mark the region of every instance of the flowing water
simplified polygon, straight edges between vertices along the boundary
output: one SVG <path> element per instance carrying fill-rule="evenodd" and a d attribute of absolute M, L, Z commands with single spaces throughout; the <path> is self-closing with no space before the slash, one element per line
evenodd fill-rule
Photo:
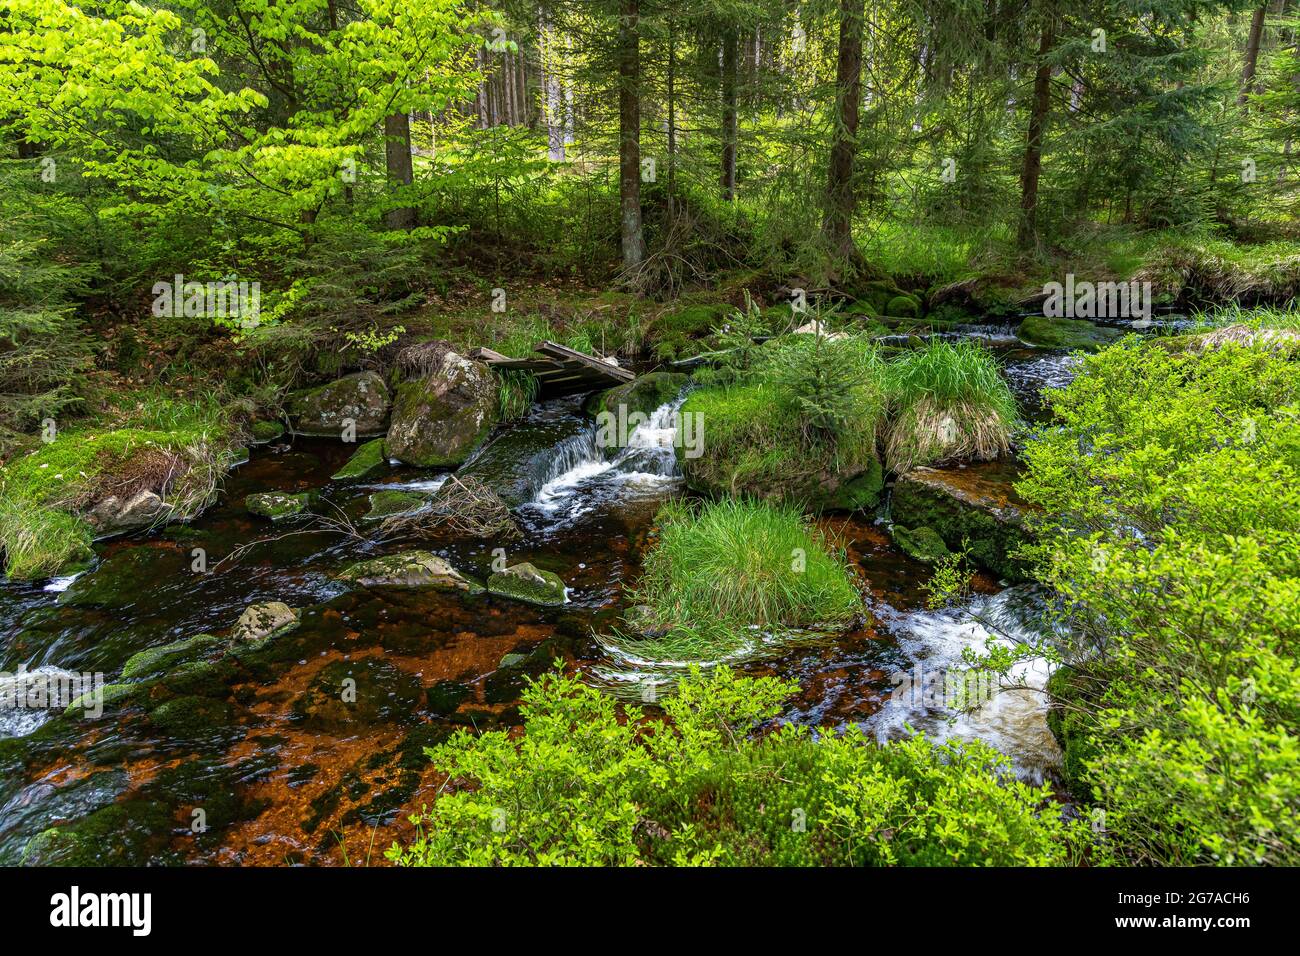
<path fill-rule="evenodd" d="M 193 709 L 108 704 L 99 719 L 66 718 L 39 707 L 0 708 L 0 864 L 19 862 L 29 840 L 47 828 L 97 815 L 96 854 L 105 862 L 324 863 L 378 859 L 383 847 L 412 833 L 407 817 L 429 801 L 441 782 L 422 752 L 459 727 L 515 727 L 520 688 L 558 658 L 606 687 L 626 681 L 638 662 L 614 657 L 599 639 L 619 623 L 626 583 L 635 581 L 656 510 L 667 497 L 686 493 L 671 449 L 676 402 L 660 408 L 616 449 L 606 452 L 575 398 L 541 404 L 498 436 L 462 470 L 496 474 L 524 532 L 521 540 L 495 541 L 445 534 L 430 541 L 380 540 L 362 519 L 377 488 L 433 493 L 447 476 L 396 467 L 380 481 L 349 483 L 330 480 L 352 447 L 315 438 L 254 449 L 250 461 L 228 475 L 220 501 L 193 523 L 98 544 L 99 565 L 84 576 L 28 585 L 0 584 L 0 692 L 41 678 L 70 681 L 85 674 L 113 684 L 131 654 L 203 633 L 225 635 L 248 604 L 279 600 L 303 611 L 300 627 L 275 646 L 284 650 L 236 673 L 227 688 L 186 698 Z M 862 723 L 883 740 L 918 728 L 935 737 L 983 738 L 1004 750 L 1024 777 L 1049 776 L 1059 756 L 1043 721 L 1041 664 L 1026 664 L 1022 689 L 998 696 L 971 715 L 896 693 L 901 675 L 955 667 L 964 647 L 982 645 L 986 632 L 972 613 L 1007 633 L 1034 626 L 1035 597 L 978 574 L 970 606 L 942 613 L 925 611 L 922 587 L 930 571 L 894 549 L 883 522 L 872 514 L 821 518 L 822 528 L 841 543 L 867 590 L 874 621 L 864 630 L 774 645 L 743 663 L 746 671 L 795 677 L 802 688 L 781 719 L 831 727 Z M 470 598 L 424 589 L 363 589 L 345 585 L 333 575 L 352 561 L 413 548 L 431 549 L 465 572 L 485 579 L 499 553 L 557 572 L 569 586 L 568 604 L 544 609 L 487 595 Z M 308 489 L 321 494 L 314 511 L 350 521 L 355 535 L 290 521 L 273 525 L 243 508 L 246 494 Z M 1036 418 L 1038 387 L 1068 381 L 1071 359 L 996 341 L 1013 386 Z M 318 703 L 341 674 L 353 675 L 382 704 L 342 720 Z"/>

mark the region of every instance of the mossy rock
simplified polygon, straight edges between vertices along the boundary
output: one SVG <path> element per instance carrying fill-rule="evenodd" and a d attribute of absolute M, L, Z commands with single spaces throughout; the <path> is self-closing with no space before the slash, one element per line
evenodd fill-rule
<path fill-rule="evenodd" d="M 343 437 L 347 422 L 351 422 L 357 437 L 370 437 L 385 434 L 391 403 L 389 391 L 381 376 L 371 370 L 346 376 L 328 384 L 291 393 L 286 402 L 293 429 L 300 434 L 339 438 Z"/>
<path fill-rule="evenodd" d="M 385 453 L 385 441 L 381 437 L 361 444 L 345 465 L 331 476 L 332 480 L 354 480 L 368 477 L 387 470 L 388 465 Z"/>
<path fill-rule="evenodd" d="M 900 296 L 907 295 L 896 284 L 887 280 L 872 280 L 862 284 L 853 290 L 853 296 L 855 303 L 864 305 L 871 310 L 873 315 L 877 316 L 887 314 L 890 301 Z"/>
<path fill-rule="evenodd" d="M 1096 351 L 1120 339 L 1124 333 L 1120 330 L 1099 326 L 1087 320 L 1064 318 L 1052 318 L 1044 316 L 1031 316 L 1024 319 L 1016 330 L 1017 337 L 1028 344 L 1040 347 L 1090 351 Z"/>
<path fill-rule="evenodd" d="M 210 697 L 188 695 L 169 699 L 149 711 L 149 721 L 160 731 L 170 737 L 183 740 L 191 740 L 204 737 L 227 728 L 234 721 L 234 709 L 228 702 Z"/>
<path fill-rule="evenodd" d="M 154 801 L 130 800 L 100 808 L 78 820 L 42 831 L 27 843 L 22 860 L 24 866 L 71 866 L 75 867 L 144 866 L 168 861 L 159 859 L 158 855 L 170 838 L 174 823 L 166 806 Z"/>
<path fill-rule="evenodd" d="M 334 661 L 322 668 L 293 706 L 293 716 L 308 727 L 334 733 L 345 732 L 379 724 L 410 722 L 424 694 L 419 679 L 382 659 L 366 658 L 358 661 Z"/>
<path fill-rule="evenodd" d="M 625 408 L 625 415 L 636 413 L 648 417 L 658 408 L 676 399 L 682 388 L 690 380 L 687 374 L 659 371 L 645 374 L 628 383 L 597 393 L 587 403 L 587 411 L 594 416 L 603 413 L 618 414 L 620 407 Z"/>
<path fill-rule="evenodd" d="M 298 611 L 279 601 L 257 603 L 249 606 L 241 615 L 231 632 L 231 642 L 245 647 L 261 645 L 297 627 L 300 621 L 300 615 Z"/>
<path fill-rule="evenodd" d="M 408 515 L 423 509 L 427 503 L 425 498 L 414 493 L 395 490 L 376 491 L 369 496 L 369 510 L 364 518 L 371 521 L 380 520 L 399 515 Z"/>
<path fill-rule="evenodd" d="M 64 710 L 64 716 L 76 718 L 91 718 L 94 711 L 101 709 L 105 714 L 112 706 L 142 699 L 149 686 L 147 683 L 106 683 L 97 691 L 89 691 L 75 698 Z"/>
<path fill-rule="evenodd" d="M 230 682 L 237 676 L 238 669 L 231 659 L 223 657 L 217 660 L 195 660 L 181 664 L 159 678 L 155 686 L 174 696 L 195 696 L 222 697 L 228 692 Z"/>
<path fill-rule="evenodd" d="M 848 444 L 816 461 L 802 451 L 801 422 L 788 418 L 780 421 L 773 414 L 773 392 L 764 385 L 699 388 L 690 393 L 681 407 L 681 422 L 705 422 L 704 453 L 692 458 L 680 433 L 676 456 L 690 489 L 713 496 L 742 495 L 804 507 L 811 511 L 868 509 L 877 505 L 884 487 L 884 472 L 876 453 L 872 423 L 863 418 L 855 449 Z"/>
<path fill-rule="evenodd" d="M 567 600 L 565 583 L 557 574 L 536 568 L 533 564 L 525 562 L 509 567 L 503 571 L 492 574 L 488 580 L 487 588 L 490 593 L 513 599 L 546 606 L 563 605 Z"/>
<path fill-rule="evenodd" d="M 492 371 L 481 363 L 468 360 L 453 352 L 448 352 L 438 373 L 403 383 L 397 391 L 386 441 L 387 454 L 403 463 L 419 467 L 453 467 L 462 464 L 490 433 L 498 421 L 500 384 Z"/>
<path fill-rule="evenodd" d="M 123 666 L 122 677 L 126 680 L 140 679 L 156 676 L 169 669 L 197 658 L 210 648 L 220 643 L 219 639 L 212 635 L 201 634 L 165 645 L 144 650 L 132 656 Z"/>
<path fill-rule="evenodd" d="M 1049 678 L 1045 688 L 1050 700 L 1047 716 L 1047 723 L 1062 751 L 1063 757 L 1061 769 L 1062 779 L 1070 793 L 1077 798 L 1087 800 L 1090 796 L 1085 763 L 1096 755 L 1096 748 L 1086 737 L 1082 710 L 1089 707 L 1088 690 L 1095 682 L 1089 679 L 1085 671 L 1073 666 L 1063 665 L 1054 670 Z"/>
<path fill-rule="evenodd" d="M 920 300 L 915 296 L 908 294 L 903 294 L 892 297 L 885 305 L 885 315 L 900 318 L 919 318 L 922 311 Z"/>
<path fill-rule="evenodd" d="M 277 421 L 268 420 L 254 422 L 250 429 L 251 438 L 249 443 L 256 445 L 267 444 L 280 438 L 284 435 L 285 429 L 283 424 Z"/>
<path fill-rule="evenodd" d="M 275 521 L 279 521 L 301 514 L 310 507 L 312 497 L 309 492 L 294 493 L 274 492 L 251 494 L 244 499 L 245 508 L 251 513 Z"/>
<path fill-rule="evenodd" d="M 928 564 L 936 564 L 949 556 L 951 552 L 940 535 L 934 529 L 924 526 L 912 530 L 898 524 L 894 524 L 891 531 L 895 545 L 907 555 L 917 561 Z"/>
<path fill-rule="evenodd" d="M 77 578 L 57 599 L 59 604 L 81 607 L 92 606 L 121 610 L 135 605 L 142 593 L 142 582 L 153 583 L 171 576 L 189 573 L 185 553 L 172 547 L 153 547 L 144 545 L 119 551 L 88 572 Z"/>
<path fill-rule="evenodd" d="M 906 528 L 932 528 L 950 549 L 958 551 L 968 547 L 971 559 L 1012 582 L 1031 579 L 1030 567 L 1015 554 L 1028 541 L 1023 518 L 1029 506 L 1015 493 L 1012 476 L 1005 474 L 1005 464 L 996 462 L 953 469 L 917 468 L 898 478 L 891 495 L 892 520 Z"/>
<path fill-rule="evenodd" d="M 732 308 L 726 304 L 697 304 L 687 306 L 662 314 L 651 323 L 646 333 L 656 357 L 662 360 L 680 359 L 695 353 L 699 349 L 691 344 L 710 335 L 713 330 L 723 325 Z"/>
<path fill-rule="evenodd" d="M 477 593 L 483 590 L 482 586 L 453 568 L 445 559 L 426 551 L 412 551 L 358 562 L 342 570 L 338 575 L 339 579 L 366 587 L 378 587 L 429 588 Z"/>

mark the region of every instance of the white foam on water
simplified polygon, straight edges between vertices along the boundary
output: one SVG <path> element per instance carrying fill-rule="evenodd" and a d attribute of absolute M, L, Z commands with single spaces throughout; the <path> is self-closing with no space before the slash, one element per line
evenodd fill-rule
<path fill-rule="evenodd" d="M 28 690 L 35 681 L 48 681 L 51 688 L 74 687 L 85 675 L 50 665 L 43 665 L 26 671 L 0 674 L 0 738 L 19 737 L 32 733 L 48 720 L 53 713 L 60 712 L 71 701 L 65 700 L 55 707 L 25 706 Z"/>
<path fill-rule="evenodd" d="M 560 443 L 545 479 L 527 506 L 549 515 L 561 514 L 570 519 L 586 514 L 603 502 L 629 496 L 656 495 L 678 484 L 680 479 L 674 447 L 677 431 L 677 415 L 682 399 L 678 398 L 659 407 L 629 433 L 625 446 L 607 451 L 597 443 L 597 431 L 594 426 Z"/>
<path fill-rule="evenodd" d="M 77 574 L 55 577 L 51 579 L 43 586 L 42 590 L 46 592 L 53 592 L 55 593 L 65 591 L 80 575 L 80 571 Z"/>
<path fill-rule="evenodd" d="M 365 489 L 376 490 L 406 491 L 430 494 L 439 490 L 450 478 L 450 474 L 443 474 L 432 478 L 400 482 L 382 483 L 363 485 Z"/>
<path fill-rule="evenodd" d="M 868 723 L 880 741 L 908 736 L 909 728 L 925 733 L 931 740 L 982 740 L 1006 755 L 1018 777 L 1037 782 L 1061 765 L 1061 751 L 1046 722 L 1048 699 L 1044 689 L 1053 666 L 1039 656 L 1019 662 L 1000 683 L 985 684 L 993 696 L 968 711 L 958 701 L 944 700 L 942 675 L 950 675 L 960 686 L 977 688 L 962 659 L 963 650 L 983 653 L 991 631 L 972 617 L 972 612 L 996 624 L 996 641 L 1001 644 L 1040 639 L 1023 608 L 1014 606 L 1032 596 L 1032 589 L 1017 586 L 992 597 L 977 596 L 962 607 L 939 611 L 898 612 L 886 607 L 877 609 L 878 616 L 896 638 L 908 661 L 905 679 Z M 917 674 L 938 680 L 936 693 L 929 695 L 918 689 Z"/>

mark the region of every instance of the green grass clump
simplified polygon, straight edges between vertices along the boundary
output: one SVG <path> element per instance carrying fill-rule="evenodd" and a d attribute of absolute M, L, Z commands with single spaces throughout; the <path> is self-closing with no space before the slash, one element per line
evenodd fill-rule
<path fill-rule="evenodd" d="M 779 336 L 735 360 L 742 365 L 712 370 L 719 383 L 690 392 L 681 413 L 704 425 L 704 449 L 699 457 L 682 459 L 683 472 L 694 489 L 714 493 L 742 494 L 815 510 L 864 508 L 876 504 L 881 485 L 875 442 L 885 414 L 882 364 L 875 346 L 865 334 L 831 340 L 814 334 Z"/>
<path fill-rule="evenodd" d="M 1019 415 L 1017 402 L 1002 376 L 995 358 L 990 351 L 966 340 L 953 343 L 933 339 L 923 347 L 907 352 L 889 365 L 887 374 L 892 420 L 885 442 L 885 467 L 899 474 L 914 467 L 952 458 L 989 460 L 1007 452 Z"/>
<path fill-rule="evenodd" d="M 142 461 L 149 456 L 155 464 L 166 459 L 167 501 L 182 514 L 199 508 L 210 499 L 220 475 L 228 430 L 205 406 L 192 406 L 188 416 L 183 404 L 161 401 L 142 403 L 138 410 L 142 423 L 175 426 L 168 430 L 153 428 L 81 429 L 59 432 L 55 440 L 7 463 L 0 471 L 0 545 L 5 553 L 5 574 L 12 579 L 29 580 L 49 576 L 89 560 L 92 529 L 79 513 L 86 505 L 126 487 L 149 485 L 153 476 Z"/>
<path fill-rule="evenodd" d="M 734 653 L 749 643 L 754 628 L 771 633 L 791 628 L 842 629 L 863 613 L 863 601 L 843 562 L 794 509 L 751 500 L 723 499 L 696 507 L 678 501 L 665 505 L 658 515 L 659 537 L 646 558 L 643 573 L 631 599 L 649 609 L 649 630 L 667 632 L 663 637 L 639 641 L 627 647 L 641 657 L 708 660 Z"/>

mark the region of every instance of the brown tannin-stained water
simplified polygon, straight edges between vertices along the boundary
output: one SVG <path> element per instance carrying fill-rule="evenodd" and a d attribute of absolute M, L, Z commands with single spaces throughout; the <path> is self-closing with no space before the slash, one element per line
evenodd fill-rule
<path fill-rule="evenodd" d="M 523 682 L 561 660 L 600 682 L 617 667 L 596 637 L 618 623 L 626 586 L 635 581 L 656 510 L 666 498 L 683 493 L 663 415 L 647 424 L 626 450 L 603 456 L 575 399 L 539 406 L 508 430 L 521 436 L 517 478 L 527 497 L 515 509 L 524 538 L 508 542 L 455 537 L 379 541 L 363 516 L 376 489 L 431 490 L 441 477 L 428 471 L 396 468 L 374 483 L 330 480 L 356 446 L 309 438 L 253 449 L 250 461 L 229 473 L 219 502 L 193 523 L 98 544 L 99 565 L 75 580 L 0 586 L 0 672 L 99 673 L 112 685 L 133 653 L 209 632 L 223 638 L 249 604 L 278 600 L 301 610 L 301 625 L 253 663 L 192 685 L 163 707 L 136 699 L 108 704 L 98 720 L 31 708 L 0 710 L 0 864 L 18 864 L 32 838 L 55 825 L 81 826 L 99 863 L 381 863 L 383 849 L 412 832 L 407 817 L 429 803 L 442 781 L 422 752 L 460 727 L 513 728 Z M 781 719 L 835 729 L 861 722 L 883 740 L 919 729 L 935 737 L 982 737 L 1007 752 L 1018 772 L 1033 779 L 1050 773 L 1057 755 L 1043 720 L 1042 694 L 1031 694 L 996 712 L 959 716 L 929 700 L 899 700 L 893 689 L 917 667 L 956 668 L 964 646 L 982 647 L 984 634 L 964 610 L 927 611 L 922 587 L 931 571 L 894 548 L 882 514 L 821 518 L 821 527 L 842 546 L 865 587 L 874 620 L 865 630 L 782 647 L 741 664 L 748 672 L 793 677 L 802 688 Z M 558 573 L 569 586 L 568 604 L 549 609 L 499 598 L 419 589 L 353 587 L 333 576 L 351 562 L 417 548 L 432 551 L 482 581 L 498 553 Z M 270 491 L 318 491 L 315 515 L 346 514 L 363 537 L 316 528 L 307 520 L 272 523 L 245 510 L 245 495 Z M 1012 629 L 1032 627 L 1042 598 L 981 573 L 970 605 Z M 1060 353 L 1006 348 L 1007 376 L 1022 399 L 1035 400 L 1038 387 L 1068 381 L 1070 360 Z M 345 678 L 354 679 L 360 706 L 343 713 L 330 699 Z M 197 548 L 206 556 L 207 572 L 192 570 Z M 1025 683 L 1039 687 L 1041 674 L 1030 666 Z"/>

